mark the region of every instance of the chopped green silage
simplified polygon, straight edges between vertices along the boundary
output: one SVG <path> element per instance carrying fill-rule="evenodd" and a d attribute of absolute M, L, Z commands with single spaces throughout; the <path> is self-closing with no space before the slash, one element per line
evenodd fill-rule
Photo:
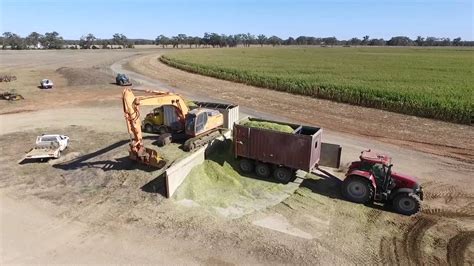
<path fill-rule="evenodd" d="M 297 189 L 297 185 L 292 183 L 285 185 L 256 179 L 252 177 L 240 175 L 237 169 L 237 161 L 233 158 L 230 145 L 225 145 L 211 155 L 200 165 L 193 168 L 190 173 L 174 195 L 175 200 L 189 203 L 190 200 L 198 204 L 203 208 L 226 217 L 233 218 L 237 218 L 254 211 L 278 204 L 290 195 Z"/>
<path fill-rule="evenodd" d="M 271 122 L 259 121 L 254 121 L 250 120 L 248 121 L 243 123 L 243 127 L 244 126 L 255 128 L 266 129 L 281 132 L 287 133 L 291 133 L 294 131 L 290 126 Z"/>

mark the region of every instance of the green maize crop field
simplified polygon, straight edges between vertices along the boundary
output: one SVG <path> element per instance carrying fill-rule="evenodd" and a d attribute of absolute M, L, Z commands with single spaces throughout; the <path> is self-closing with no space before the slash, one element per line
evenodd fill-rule
<path fill-rule="evenodd" d="M 162 56 L 160 60 L 169 65 L 188 71 L 214 77 L 266 88 L 357 105 L 382 109 L 402 113 L 459 123 L 471 124 L 473 119 L 474 81 L 474 49 L 464 48 L 397 48 L 365 47 L 361 48 L 343 47 L 326 48 L 314 47 L 289 47 L 275 48 L 266 47 L 258 48 L 208 49 L 179 51 Z"/>

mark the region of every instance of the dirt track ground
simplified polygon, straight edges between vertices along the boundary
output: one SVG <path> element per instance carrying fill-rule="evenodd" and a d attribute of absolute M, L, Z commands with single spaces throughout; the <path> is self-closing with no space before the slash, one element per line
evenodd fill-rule
<path fill-rule="evenodd" d="M 401 264 L 445 264 L 474 263 L 474 205 L 473 129 L 469 127 L 293 96 L 190 74 L 161 65 L 156 59 L 162 50 L 146 50 L 117 51 L 50 51 L 0 52 L 0 71 L 17 75 L 18 81 L 0 85 L 0 90 L 14 88 L 26 97 L 25 101 L 13 103 L 0 102 L 0 145 L 2 152 L 0 157 L 1 237 L 0 262 L 5 263 L 47 262 L 122 263 L 156 263 L 161 262 L 219 264 L 229 263 L 356 264 L 386 263 Z M 208 97 L 239 103 L 247 113 L 261 114 L 318 125 L 328 128 L 324 139 L 343 144 L 345 162 L 355 159 L 360 148 L 369 147 L 392 152 L 398 170 L 419 176 L 426 192 L 425 211 L 415 217 L 403 217 L 377 206 L 358 206 L 340 199 L 338 182 L 314 176 L 305 180 L 293 194 L 281 203 L 236 219 L 230 219 L 191 205 L 184 206 L 174 199 L 165 199 L 162 195 L 163 184 L 156 173 L 138 169 L 126 159 L 127 137 L 119 100 L 121 89 L 109 83 L 114 81 L 110 66 L 114 69 L 126 67 L 142 74 L 132 74 L 132 78 L 149 87 L 158 86 L 174 87 L 187 96 Z M 31 146 L 34 136 L 46 132 L 59 132 L 69 134 L 73 140 L 63 162 L 17 164 L 23 153 Z M 58 87 L 50 91 L 41 91 L 36 87 L 40 79 L 46 76 L 54 80 Z M 375 119 L 367 119 L 369 113 Z"/>

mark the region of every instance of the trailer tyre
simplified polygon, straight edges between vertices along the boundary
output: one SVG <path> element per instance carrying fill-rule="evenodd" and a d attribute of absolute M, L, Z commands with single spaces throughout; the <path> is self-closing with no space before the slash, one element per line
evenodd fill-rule
<path fill-rule="evenodd" d="M 372 186 L 366 178 L 358 176 L 348 176 L 344 181 L 342 185 L 342 195 L 350 201 L 357 203 L 367 203 L 373 198 L 374 190 Z"/>
<path fill-rule="evenodd" d="M 292 179 L 293 175 L 293 171 L 285 167 L 279 167 L 274 170 L 273 175 L 274 179 L 282 183 L 287 183 Z"/>
<path fill-rule="evenodd" d="M 247 173 L 251 173 L 254 169 L 254 165 L 252 161 L 247 159 L 241 159 L 239 162 L 239 167 L 242 172 Z"/>
<path fill-rule="evenodd" d="M 270 176 L 271 172 L 269 165 L 264 163 L 257 163 L 256 168 L 255 166 L 255 171 L 257 175 L 258 176 L 264 178 L 268 178 Z"/>

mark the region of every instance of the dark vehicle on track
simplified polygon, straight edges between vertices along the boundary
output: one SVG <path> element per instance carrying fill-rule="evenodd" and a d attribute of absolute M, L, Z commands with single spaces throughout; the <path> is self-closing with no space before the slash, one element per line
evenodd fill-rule
<path fill-rule="evenodd" d="M 128 86 L 132 85 L 132 84 L 128 76 L 124 74 L 119 74 L 121 73 L 117 74 L 116 79 L 116 84 L 122 86 Z"/>

